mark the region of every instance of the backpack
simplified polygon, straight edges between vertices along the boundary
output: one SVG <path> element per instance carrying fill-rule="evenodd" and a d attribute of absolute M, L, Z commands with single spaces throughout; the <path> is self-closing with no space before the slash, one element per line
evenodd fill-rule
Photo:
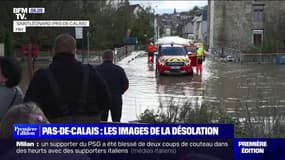
<path fill-rule="evenodd" d="M 80 98 L 78 99 L 77 104 L 70 106 L 69 105 L 64 103 L 63 97 L 61 93 L 60 89 L 53 73 L 50 67 L 49 66 L 46 70 L 46 74 L 48 79 L 49 85 L 55 97 L 57 113 L 56 113 L 52 115 L 48 115 L 48 117 L 53 118 L 78 114 L 79 115 L 86 115 L 91 114 L 95 112 L 99 112 L 95 109 L 99 107 L 93 106 L 88 106 L 87 99 L 88 84 L 89 78 L 89 69 L 88 65 L 86 65 L 82 64 L 83 77 L 82 81 L 81 88 Z"/>

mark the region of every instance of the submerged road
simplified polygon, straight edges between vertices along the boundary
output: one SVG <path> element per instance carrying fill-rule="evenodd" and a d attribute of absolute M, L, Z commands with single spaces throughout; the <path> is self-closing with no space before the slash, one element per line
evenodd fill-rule
<path fill-rule="evenodd" d="M 124 68 L 129 79 L 130 83 L 129 90 L 123 95 L 123 106 L 122 121 L 125 122 L 137 120 L 139 115 L 147 109 L 152 109 L 156 110 L 161 107 L 165 107 L 171 102 L 178 106 L 186 102 L 190 102 L 192 107 L 200 108 L 202 104 L 209 104 L 215 107 L 216 110 L 223 110 L 229 113 L 237 113 L 240 115 L 246 115 L 248 111 L 258 107 L 269 119 L 273 116 L 273 111 L 284 116 L 285 112 L 285 66 L 272 64 L 242 64 L 229 62 L 227 63 L 207 58 L 203 66 L 203 76 L 197 76 L 194 69 L 194 76 L 167 76 L 155 77 L 155 66 L 147 63 L 146 53 L 143 51 L 132 52 L 132 55 L 124 59 L 117 64 Z"/>
<path fill-rule="evenodd" d="M 205 67 L 204 73 L 203 77 L 195 75 L 193 76 L 186 75 L 184 76 L 167 76 L 155 77 L 155 65 L 149 64 L 148 65 L 145 51 L 137 51 L 139 52 L 134 52 L 131 56 L 124 59 L 117 64 L 121 66 L 125 69 L 130 82 L 130 87 L 123 97 L 123 108 L 122 121 L 132 121 L 137 119 L 139 115 L 147 109 L 152 109 L 157 110 L 160 106 L 164 104 L 166 105 L 171 99 L 175 101 L 182 101 L 192 99 L 194 103 L 200 104 L 202 100 L 203 96 L 204 88 L 202 81 L 207 79 L 212 74 L 208 72 L 207 67 Z M 205 66 L 208 65 L 206 61 Z"/>

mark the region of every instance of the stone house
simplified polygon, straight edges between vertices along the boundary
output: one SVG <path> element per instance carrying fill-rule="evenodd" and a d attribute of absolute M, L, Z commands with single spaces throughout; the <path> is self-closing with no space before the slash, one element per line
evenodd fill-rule
<path fill-rule="evenodd" d="M 222 51 L 227 49 L 240 51 L 245 52 L 252 51 L 263 46 L 267 47 L 268 51 L 269 49 L 276 50 L 281 48 L 285 48 L 285 1 L 275 1 L 257 0 L 235 1 L 223 0 L 225 1 L 208 1 L 208 16 L 209 21 L 208 25 L 209 37 L 208 37 L 210 49 L 222 49 Z"/>
<path fill-rule="evenodd" d="M 193 34 L 194 36 L 193 32 L 193 24 L 192 20 L 191 20 L 187 22 L 182 28 L 183 37 L 185 38 L 189 38 L 191 35 L 191 38 Z M 195 39 L 193 35 L 193 40 L 195 40 Z"/>
<path fill-rule="evenodd" d="M 187 19 L 189 20 L 183 25 L 182 29 L 183 35 L 185 38 L 189 38 L 190 35 L 192 37 L 193 34 L 194 38 L 193 40 L 202 42 L 202 43 L 206 44 L 207 42 L 208 33 L 207 10 L 202 10 L 202 14 L 198 16 L 191 17 L 191 19 Z"/>

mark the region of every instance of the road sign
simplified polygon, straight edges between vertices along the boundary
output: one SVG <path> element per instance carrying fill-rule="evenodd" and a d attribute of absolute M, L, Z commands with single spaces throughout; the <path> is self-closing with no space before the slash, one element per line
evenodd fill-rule
<path fill-rule="evenodd" d="M 78 39 L 83 39 L 83 28 L 81 27 L 76 27 L 75 30 L 75 38 Z"/>

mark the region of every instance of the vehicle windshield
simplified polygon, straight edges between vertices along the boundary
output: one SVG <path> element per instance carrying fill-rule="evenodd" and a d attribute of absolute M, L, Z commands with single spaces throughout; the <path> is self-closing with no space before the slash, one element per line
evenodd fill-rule
<path fill-rule="evenodd" d="M 186 55 L 186 50 L 182 47 L 163 47 L 161 50 L 160 54 L 163 55 Z"/>

